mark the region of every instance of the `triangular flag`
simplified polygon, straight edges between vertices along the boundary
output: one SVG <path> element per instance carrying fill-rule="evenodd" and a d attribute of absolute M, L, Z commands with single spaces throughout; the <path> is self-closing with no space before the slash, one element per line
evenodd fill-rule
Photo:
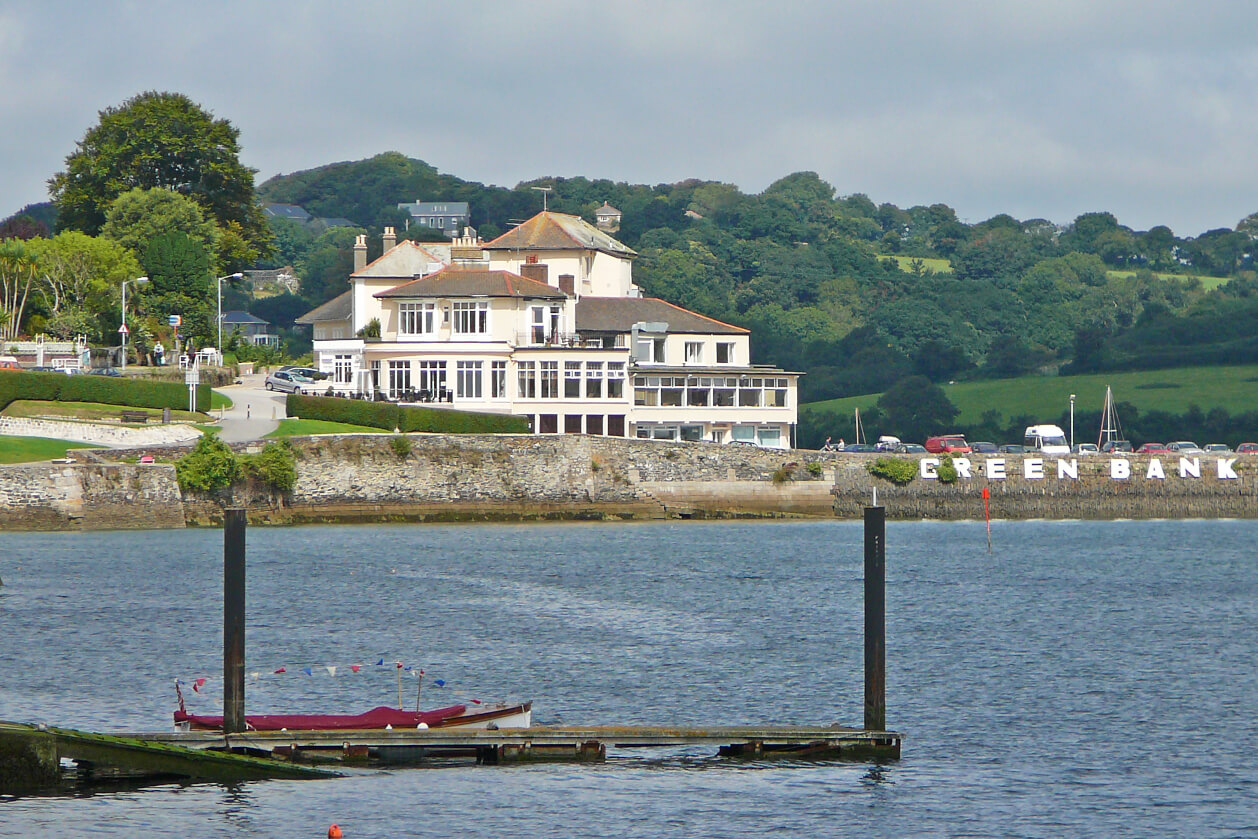
<path fill-rule="evenodd" d="M 312 676 L 313 675 L 311 667 L 303 668 L 301 672 L 308 676 Z"/>
<path fill-rule="evenodd" d="M 327 666 L 326 668 L 330 676 L 335 677 L 337 669 L 337 666 Z"/>
<path fill-rule="evenodd" d="M 384 658 L 382 657 L 376 662 L 376 666 L 383 666 L 384 664 Z"/>
<path fill-rule="evenodd" d="M 445 680 L 438 679 L 433 681 L 433 684 L 438 687 L 444 687 L 446 684 Z"/>
<path fill-rule="evenodd" d="M 351 667 L 352 672 L 357 673 L 360 671 L 362 665 L 358 664 L 352 664 Z"/>
<path fill-rule="evenodd" d="M 275 670 L 274 673 L 277 674 L 285 673 L 287 672 L 286 667 L 282 666 L 281 667 Z"/>

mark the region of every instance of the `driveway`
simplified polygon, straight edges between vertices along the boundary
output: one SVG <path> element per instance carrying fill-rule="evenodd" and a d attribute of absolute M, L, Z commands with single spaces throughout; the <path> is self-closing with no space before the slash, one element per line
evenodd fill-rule
<path fill-rule="evenodd" d="M 220 424 L 219 436 L 225 443 L 247 442 L 259 439 L 277 428 L 280 420 L 285 418 L 286 394 L 269 392 L 264 387 L 266 375 L 260 373 L 241 377 L 242 384 L 222 387 L 217 389 L 233 401 L 233 407 L 224 411 Z"/>

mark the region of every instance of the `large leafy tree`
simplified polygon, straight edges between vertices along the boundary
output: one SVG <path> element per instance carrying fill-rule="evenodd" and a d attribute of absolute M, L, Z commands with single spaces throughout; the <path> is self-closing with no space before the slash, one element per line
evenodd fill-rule
<path fill-rule="evenodd" d="M 911 376 L 901 379 L 884 393 L 876 403 L 885 416 L 887 424 L 903 439 L 923 439 L 931 435 L 947 431 L 958 414 L 958 410 L 951 402 L 941 388 L 922 376 Z"/>
<path fill-rule="evenodd" d="M 36 288 L 47 320 L 46 327 L 51 334 L 65 339 L 84 333 L 95 342 L 107 342 L 113 339 L 120 317 L 120 291 L 122 282 L 140 276 L 141 268 L 135 257 L 118 243 L 105 238 L 91 237 L 77 231 L 66 231 L 51 239 L 36 239 L 29 243 L 37 261 Z"/>
<path fill-rule="evenodd" d="M 215 314 L 217 305 L 208 252 L 204 245 L 182 231 L 172 231 L 153 238 L 144 252 L 143 264 L 150 281 L 141 296 L 143 309 L 146 314 L 158 317 L 158 323 L 174 313 L 182 316 L 180 334 L 194 338 L 201 342 L 216 340 Z"/>
<path fill-rule="evenodd" d="M 234 228 L 255 257 L 269 250 L 271 236 L 254 193 L 253 170 L 239 163 L 239 131 L 226 120 L 217 119 L 182 94 L 150 91 L 138 95 L 117 106 L 100 111 L 100 122 L 89 130 L 66 160 L 66 168 L 49 179 L 50 192 L 59 212 L 59 227 L 96 234 L 105 223 L 108 208 L 119 195 L 133 188 L 163 188 L 193 199 L 220 228 Z"/>

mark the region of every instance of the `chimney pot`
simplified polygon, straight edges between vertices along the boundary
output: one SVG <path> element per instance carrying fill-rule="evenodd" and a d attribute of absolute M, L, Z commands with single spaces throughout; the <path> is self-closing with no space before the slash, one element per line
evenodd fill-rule
<path fill-rule="evenodd" d="M 391 249 L 396 245 L 396 235 L 394 227 L 385 227 L 383 233 L 383 250 L 386 252 Z"/>
<path fill-rule="evenodd" d="M 366 267 L 366 261 L 367 247 L 365 234 L 360 234 L 356 236 L 353 248 L 354 272 L 356 273 Z"/>

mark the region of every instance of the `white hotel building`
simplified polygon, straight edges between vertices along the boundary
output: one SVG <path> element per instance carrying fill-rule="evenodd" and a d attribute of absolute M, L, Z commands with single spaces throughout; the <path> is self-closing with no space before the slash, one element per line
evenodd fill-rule
<path fill-rule="evenodd" d="M 383 256 L 367 265 L 365 235 L 356 241 L 349 291 L 297 319 L 313 327 L 315 366 L 329 374 L 330 389 L 343 395 L 383 393 L 390 399 L 528 416 L 536 434 L 570 433 L 726 443 L 739 441 L 780 448 L 792 446 L 797 414 L 797 374 L 751 363 L 748 331 L 646 296 L 631 282 L 634 251 L 578 217 L 545 211 L 489 243 L 464 239 L 437 246 L 395 241 L 393 230 L 386 227 Z"/>

